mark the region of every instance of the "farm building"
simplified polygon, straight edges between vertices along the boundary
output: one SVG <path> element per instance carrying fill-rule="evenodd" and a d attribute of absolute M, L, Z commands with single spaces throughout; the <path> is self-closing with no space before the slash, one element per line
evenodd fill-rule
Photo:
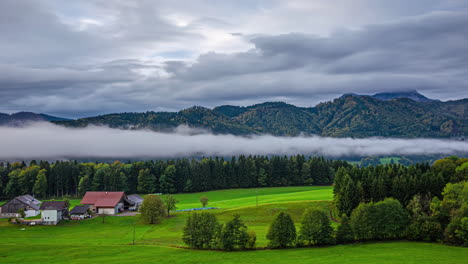
<path fill-rule="evenodd" d="M 70 219 L 73 220 L 82 220 L 89 217 L 90 216 L 88 212 L 90 207 L 89 205 L 76 205 L 70 212 Z"/>
<path fill-rule="evenodd" d="M 67 216 L 68 214 L 69 203 L 65 201 L 46 201 L 41 204 L 40 210 L 43 212 L 41 214 L 42 224 L 47 225 L 55 225 L 60 222 L 63 218 Z"/>
<path fill-rule="evenodd" d="M 116 214 L 123 211 L 128 208 L 134 206 L 134 204 L 132 201 L 128 200 L 124 192 L 87 192 L 80 203 L 84 205 L 89 205 L 91 210 L 96 213 L 101 214 Z"/>
<path fill-rule="evenodd" d="M 9 201 L 0 207 L 0 216 L 5 218 L 10 217 L 21 217 L 18 210 L 23 209 L 25 213 L 25 217 L 29 217 L 36 216 L 40 213 L 40 206 L 41 202 L 30 195 L 22 195 L 24 196 L 19 196 Z"/>
<path fill-rule="evenodd" d="M 129 207 L 129 210 L 135 211 L 139 210 L 140 207 L 144 199 L 140 196 L 137 194 L 127 195 L 128 200 L 129 200 L 134 203 L 134 205 Z"/>

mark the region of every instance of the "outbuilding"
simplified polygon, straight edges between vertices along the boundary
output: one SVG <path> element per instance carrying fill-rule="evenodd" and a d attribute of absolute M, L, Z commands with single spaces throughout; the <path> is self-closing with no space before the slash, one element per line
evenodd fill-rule
<path fill-rule="evenodd" d="M 90 217 L 89 211 L 90 206 L 88 205 L 76 205 L 70 212 L 70 219 L 73 220 L 82 220 L 86 218 Z"/>
<path fill-rule="evenodd" d="M 128 200 L 134 203 L 134 205 L 129 207 L 129 210 L 134 211 L 138 211 L 144 199 L 140 196 L 137 194 L 127 195 Z"/>

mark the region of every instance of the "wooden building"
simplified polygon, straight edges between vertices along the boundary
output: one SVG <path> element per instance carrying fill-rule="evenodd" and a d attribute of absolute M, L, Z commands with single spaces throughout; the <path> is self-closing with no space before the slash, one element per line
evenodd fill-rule
<path fill-rule="evenodd" d="M 25 217 L 29 217 L 36 216 L 40 213 L 40 208 L 41 202 L 30 195 L 22 195 L 24 196 L 19 196 L 9 201 L 0 207 L 0 217 L 4 218 L 8 218 L 13 217 L 11 218 L 21 217 L 19 211 L 22 209 L 25 213 Z"/>

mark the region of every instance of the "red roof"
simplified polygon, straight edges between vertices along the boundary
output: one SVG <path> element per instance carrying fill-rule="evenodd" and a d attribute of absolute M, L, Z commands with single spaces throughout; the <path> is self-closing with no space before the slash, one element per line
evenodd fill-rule
<path fill-rule="evenodd" d="M 94 205 L 96 207 L 115 207 L 124 197 L 124 192 L 86 192 L 86 193 L 82 200 L 80 204 L 90 205 Z"/>

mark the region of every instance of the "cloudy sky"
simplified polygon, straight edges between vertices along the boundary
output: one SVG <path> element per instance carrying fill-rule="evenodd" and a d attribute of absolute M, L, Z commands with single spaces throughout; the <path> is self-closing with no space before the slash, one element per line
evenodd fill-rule
<path fill-rule="evenodd" d="M 429 97 L 445 100 L 468 98 L 468 0 L 313 0 L 238 0 L 234 1 L 214 0 L 167 1 L 159 0 L 99 0 L 77 1 L 49 0 L 1 0 L 0 8 L 0 112 L 30 111 L 47 113 L 67 117 L 81 117 L 112 112 L 177 110 L 195 105 L 211 107 L 223 104 L 247 105 L 267 101 L 283 101 L 302 106 L 311 106 L 349 92 L 371 94 L 384 91 L 416 89 Z"/>

